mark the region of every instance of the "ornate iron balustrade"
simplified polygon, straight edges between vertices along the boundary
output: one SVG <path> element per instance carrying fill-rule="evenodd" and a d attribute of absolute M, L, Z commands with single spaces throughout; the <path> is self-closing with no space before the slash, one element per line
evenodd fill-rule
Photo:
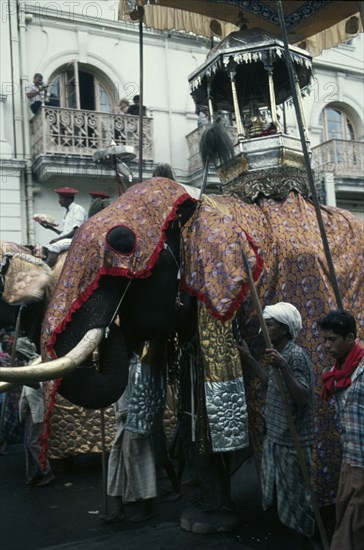
<path fill-rule="evenodd" d="M 139 117 L 131 115 L 103 113 L 99 112 L 55 107 L 42 106 L 31 122 L 33 143 L 33 152 L 35 156 L 53 154 L 75 155 L 89 157 L 93 155 L 97 150 L 110 146 L 112 140 L 118 145 L 126 145 L 133 146 L 137 157 L 139 153 Z M 152 132 L 153 126 L 151 118 L 145 117 L 143 121 L 143 160 L 153 161 L 153 149 Z"/>
<path fill-rule="evenodd" d="M 364 142 L 333 139 L 312 148 L 312 165 L 317 170 L 331 172 L 340 177 L 363 177 L 364 169 Z"/>

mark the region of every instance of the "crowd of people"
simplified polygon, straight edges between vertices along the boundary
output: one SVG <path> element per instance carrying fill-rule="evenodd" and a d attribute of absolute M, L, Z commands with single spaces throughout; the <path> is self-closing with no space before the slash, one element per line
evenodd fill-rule
<path fill-rule="evenodd" d="M 292 304 L 281 302 L 264 308 L 263 315 L 271 343 L 261 363 L 256 360 L 244 341 L 238 344 L 246 376 L 256 376 L 267 388 L 265 413 L 266 429 L 261 467 L 262 505 L 265 510 L 275 506 L 280 522 L 297 532 L 298 542 L 297 548 L 312 548 L 312 538 L 315 527 L 315 517 L 310 499 L 310 489 L 307 485 L 276 378 L 278 371 L 283 382 L 286 404 L 292 414 L 306 468 L 310 471 L 314 427 L 312 366 L 307 353 L 294 341 L 302 327 L 301 314 Z M 153 500 L 157 494 L 157 470 L 163 429 L 166 383 L 160 368 L 162 357 L 157 343 L 150 342 L 134 352 L 130 360 L 128 387 L 115 405 L 116 419 L 116 434 L 109 458 L 107 494 L 115 498 L 115 509 L 103 519 L 107 524 L 124 521 L 126 517 L 124 507 L 128 502 L 142 502 L 141 513 L 129 519 L 142 522 L 153 516 Z M 336 310 L 317 321 L 326 351 L 333 362 L 333 367 L 324 373 L 321 398 L 326 401 L 334 399 L 342 447 L 342 462 L 336 502 L 336 527 L 330 548 L 334 550 L 359 550 L 363 541 L 364 525 L 364 434 L 362 418 L 364 395 L 364 347 L 357 341 L 356 322 L 351 312 Z M 54 475 L 48 462 L 42 469 L 39 462 L 39 441 L 44 414 L 42 388 L 40 383 L 30 387 L 25 385 L 20 393 L 8 392 L 7 396 L 12 396 L 2 408 L 0 454 L 6 454 L 8 442 L 14 440 L 15 411 L 24 425 L 24 441 L 26 472 L 26 483 L 40 487 L 53 481 Z M 166 458 L 160 463 L 167 473 L 171 484 L 170 498 L 180 498 L 181 487 L 166 447 L 162 451 Z M 27 338 L 21 337 L 16 344 L 16 356 L 19 364 L 25 364 L 36 357 L 35 347 Z M 1 365 L 10 365 L 12 337 L 3 332 L 1 336 Z"/>
<path fill-rule="evenodd" d="M 28 100 L 28 104 L 30 109 L 34 115 L 38 113 L 42 105 L 54 105 L 54 99 L 48 90 L 49 86 L 44 80 L 42 73 L 35 73 L 33 77 L 33 82 L 29 84 L 25 87 L 25 93 Z M 140 94 L 133 95 L 133 101 L 132 105 L 127 98 L 122 98 L 119 103 L 116 109 L 116 114 L 125 114 L 139 116 L 140 112 Z M 143 116 L 147 116 L 147 109 L 143 104 L 142 111 Z M 58 102 L 59 104 L 59 97 Z"/>
<path fill-rule="evenodd" d="M 244 342 L 238 344 L 245 376 L 255 377 L 267 388 L 265 410 L 266 435 L 264 440 L 261 467 L 262 505 L 265 510 L 275 506 L 280 521 L 297 533 L 297 548 L 312 548 L 316 519 L 311 500 L 310 488 L 307 484 L 303 469 L 310 473 L 314 430 L 313 397 L 313 375 L 310 356 L 294 342 L 302 327 L 301 313 L 292 304 L 281 302 L 264 307 L 263 316 L 272 346 L 266 349 L 262 362 L 258 362 Z M 179 498 L 181 491 L 180 481 L 176 475 L 163 438 L 163 412 L 165 404 L 165 381 L 161 376 L 161 355 L 149 341 L 142 349 L 134 350 L 129 367 L 129 381 L 126 390 L 115 405 L 116 421 L 116 434 L 109 458 L 107 494 L 115 498 L 115 510 L 103 519 L 107 523 L 125 521 L 125 504 L 138 501 L 144 503 L 140 515 L 131 519 L 142 522 L 153 515 L 153 500 L 157 494 L 157 456 L 161 451 L 164 457 L 162 463 L 171 483 L 170 498 Z M 364 539 L 364 349 L 357 340 L 356 322 L 351 312 L 336 310 L 317 320 L 326 351 L 333 362 L 332 368 L 323 374 L 321 398 L 325 401 L 334 400 L 342 449 L 342 459 L 338 491 L 336 498 L 336 526 L 330 550 L 360 550 Z M 8 443 L 19 441 L 20 425 L 14 414 L 18 415 L 24 427 L 25 471 L 26 483 L 39 487 L 54 481 L 54 476 L 49 463 L 41 467 L 39 460 L 39 449 L 44 417 L 42 385 L 38 384 L 33 387 L 24 386 L 20 394 L 13 391 L 3 394 L 1 409 L 0 455 L 8 453 Z M 48 265 L 53 266 L 59 253 L 70 246 L 74 234 L 86 219 L 109 204 L 110 198 L 106 192 L 91 192 L 92 203 L 88 214 L 75 200 L 78 190 L 72 187 L 55 188 L 60 206 L 66 209 L 62 229 L 46 221 L 40 221 L 41 225 L 57 234 L 45 247 Z M 39 109 L 46 89 L 42 75 L 35 75 L 33 85 L 26 91 L 34 114 Z M 37 354 L 32 342 L 22 336 L 15 345 L 18 364 L 29 363 Z M 9 366 L 13 357 L 11 339 L 3 332 L 1 340 L 0 366 Z M 140 114 L 140 96 L 134 96 L 132 105 L 125 99 L 120 101 L 119 112 L 134 115 Z M 148 414 L 143 420 L 135 406 L 135 396 L 148 395 L 154 397 L 142 409 Z M 152 176 L 175 178 L 170 165 L 163 164 L 157 167 Z M 291 429 L 286 407 L 293 418 L 304 465 L 302 465 Z M 202 107 L 199 113 L 199 126 L 208 122 L 207 112 Z M 280 377 L 283 384 L 284 400 L 278 381 Z M 142 114 L 146 115 L 146 108 L 142 105 Z"/>

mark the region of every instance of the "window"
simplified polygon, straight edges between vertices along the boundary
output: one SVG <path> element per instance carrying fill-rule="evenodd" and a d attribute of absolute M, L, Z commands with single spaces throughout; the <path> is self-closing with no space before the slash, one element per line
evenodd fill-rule
<path fill-rule="evenodd" d="M 335 165 L 335 169 L 338 173 L 346 171 L 352 172 L 357 165 L 358 159 L 358 144 L 355 140 L 355 133 L 353 124 L 347 114 L 343 111 L 335 107 L 328 107 L 322 111 L 320 118 L 320 123 L 322 128 L 321 133 L 321 143 L 325 144 L 322 153 L 324 162 Z"/>
<path fill-rule="evenodd" d="M 102 81 L 92 72 L 92 68 L 85 66 L 80 66 L 76 60 L 64 67 L 62 72 L 58 73 L 51 81 L 49 87 L 49 93 L 54 100 L 62 107 L 74 109 L 96 111 L 110 113 L 112 112 L 112 104 L 111 95 Z"/>
<path fill-rule="evenodd" d="M 343 112 L 336 108 L 328 107 L 321 112 L 320 119 L 320 124 L 322 127 L 321 141 L 322 143 L 333 139 L 351 141 L 355 141 L 355 134 L 353 126 L 348 116 Z"/>

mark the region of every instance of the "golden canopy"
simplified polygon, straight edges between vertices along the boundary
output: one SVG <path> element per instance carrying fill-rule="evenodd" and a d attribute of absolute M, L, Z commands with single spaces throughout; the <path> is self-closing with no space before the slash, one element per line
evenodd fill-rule
<path fill-rule="evenodd" d="M 163 30 L 181 30 L 209 37 L 217 35 L 223 38 L 237 29 L 239 17 L 243 14 L 249 28 L 259 28 L 280 37 L 281 35 L 276 0 L 120 0 L 119 13 L 119 19 L 132 21 L 136 9 L 141 5 L 144 9 L 144 22 L 147 27 Z M 332 47 L 353 37 L 364 28 L 359 13 L 359 1 L 294 1 L 282 1 L 289 41 L 294 44 L 300 44 L 313 55 L 318 55 L 324 49 Z"/>

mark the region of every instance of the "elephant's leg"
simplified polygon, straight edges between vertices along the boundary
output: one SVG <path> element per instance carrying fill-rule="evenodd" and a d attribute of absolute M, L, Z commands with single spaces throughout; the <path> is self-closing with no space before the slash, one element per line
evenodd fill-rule
<path fill-rule="evenodd" d="M 195 470 L 198 472 L 199 486 L 197 501 L 202 510 L 209 511 L 234 511 L 234 506 L 230 499 L 230 476 L 228 464 L 229 460 L 228 453 L 224 454 L 218 453 L 212 454 L 197 455 L 195 462 Z"/>
<path fill-rule="evenodd" d="M 198 454 L 196 449 L 194 449 L 190 469 L 193 479 L 198 482 L 198 486 L 195 491 L 192 505 L 183 511 L 180 520 L 180 525 L 182 529 L 198 534 L 202 534 L 231 531 L 236 525 L 237 521 L 237 517 L 234 511 L 234 506 L 230 498 L 230 484 L 229 453 L 224 453 Z"/>
<path fill-rule="evenodd" d="M 183 511 L 180 518 L 180 525 L 182 529 L 198 534 L 203 534 L 223 532 L 227 532 L 233 530 L 237 523 L 238 519 L 234 511 L 234 507 L 230 499 L 230 476 L 229 471 L 220 454 L 203 456 L 198 462 L 200 483 L 197 496 L 192 505 Z"/>

